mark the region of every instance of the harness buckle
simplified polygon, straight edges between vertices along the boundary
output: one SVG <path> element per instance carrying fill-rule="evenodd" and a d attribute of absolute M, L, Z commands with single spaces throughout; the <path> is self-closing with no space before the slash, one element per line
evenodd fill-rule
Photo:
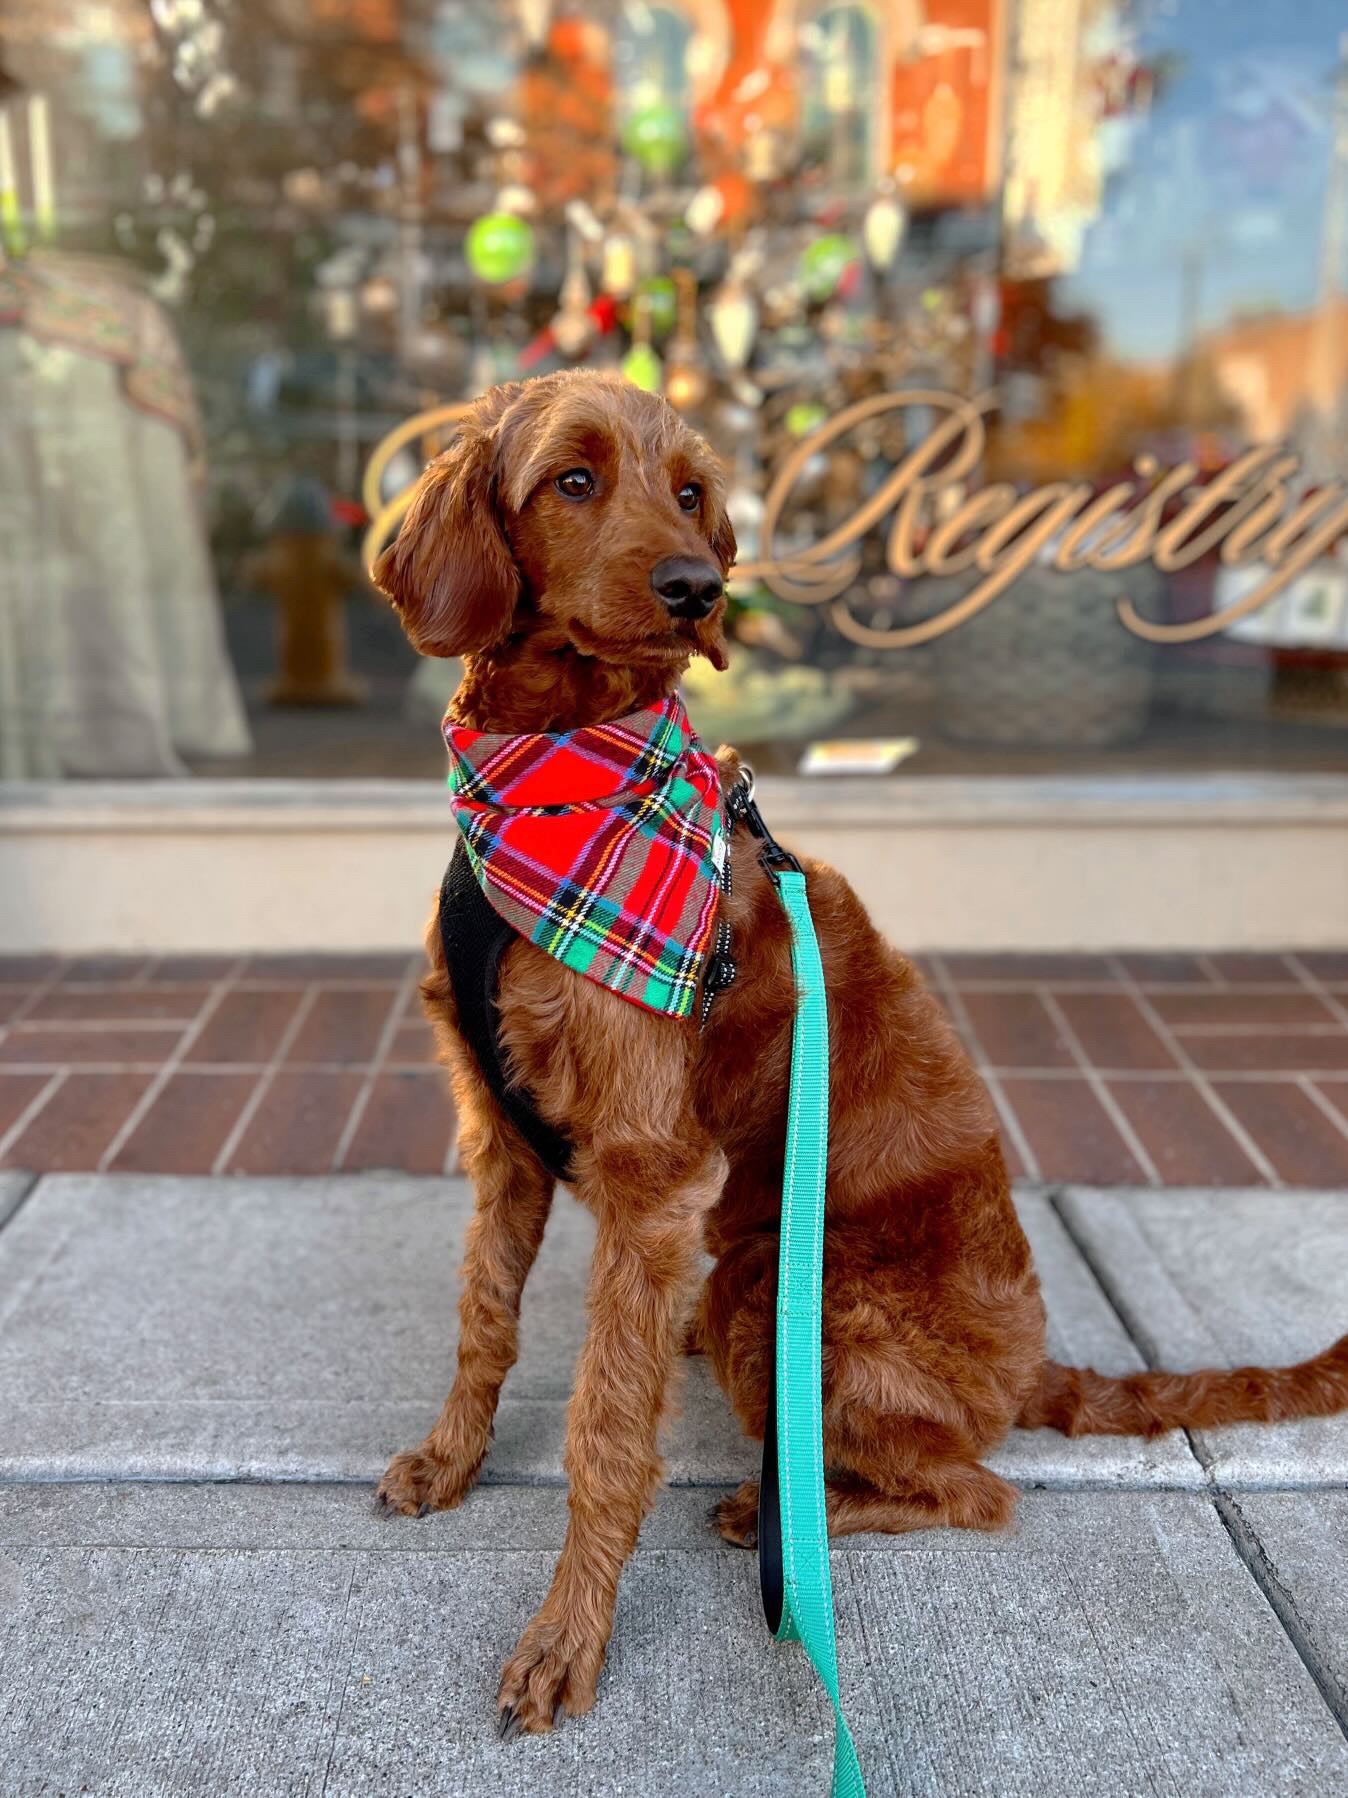
<path fill-rule="evenodd" d="M 725 806 L 730 829 L 742 821 L 763 846 L 760 858 L 762 865 L 769 874 L 786 871 L 803 872 L 800 862 L 794 855 L 779 844 L 768 829 L 755 802 L 756 778 L 751 766 L 743 763 L 737 781 L 726 795 Z"/>

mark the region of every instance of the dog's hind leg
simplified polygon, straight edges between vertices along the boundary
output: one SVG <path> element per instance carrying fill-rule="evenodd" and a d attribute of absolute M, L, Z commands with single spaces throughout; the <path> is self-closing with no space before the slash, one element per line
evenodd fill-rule
<path fill-rule="evenodd" d="M 459 1308 L 460 1334 L 455 1381 L 438 1419 L 420 1447 L 393 1457 L 379 1487 L 378 1500 L 389 1510 L 407 1515 L 456 1506 L 473 1486 L 488 1447 L 501 1386 L 517 1355 L 520 1298 L 543 1236 L 555 1183 L 482 1089 L 464 1108 L 465 1122 L 459 1142 L 476 1190 L 476 1206 L 468 1228 Z M 468 1096 L 460 1086 L 461 1103 Z"/>
<path fill-rule="evenodd" d="M 996 1531 L 1008 1526 L 1014 1517 L 1017 1495 L 1015 1488 L 976 1461 L 933 1461 L 888 1491 L 854 1474 L 837 1474 L 826 1482 L 826 1504 L 830 1537 L 866 1532 L 905 1533 L 928 1528 L 951 1527 Z M 713 1522 L 724 1540 L 750 1548 L 757 1544 L 759 1483 L 749 1479 L 713 1509 Z"/>

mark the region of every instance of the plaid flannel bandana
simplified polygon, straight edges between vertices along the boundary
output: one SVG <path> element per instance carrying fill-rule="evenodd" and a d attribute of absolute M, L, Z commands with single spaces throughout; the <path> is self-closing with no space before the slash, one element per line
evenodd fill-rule
<path fill-rule="evenodd" d="M 451 759 L 449 782 L 455 814 L 475 874 L 490 904 L 516 931 L 577 972 L 637 1004 L 678 1018 L 690 1015 L 713 930 L 725 847 L 718 767 L 694 733 L 679 695 L 611 722 L 559 734 L 497 735 L 443 724 Z"/>

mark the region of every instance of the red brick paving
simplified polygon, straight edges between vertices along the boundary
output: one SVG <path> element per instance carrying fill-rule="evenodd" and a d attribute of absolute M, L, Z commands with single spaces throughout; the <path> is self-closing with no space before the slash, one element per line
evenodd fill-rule
<path fill-rule="evenodd" d="M 1218 1183 L 1225 1185 L 1264 1184 L 1265 1176 L 1219 1114 L 1189 1080 L 1140 1079 L 1109 1082 L 1109 1091 L 1151 1159 L 1160 1179 L 1168 1185 L 1196 1185 Z"/>
<path fill-rule="evenodd" d="M 1156 952 L 1158 953 L 1127 953 L 1114 958 L 1127 978 L 1148 985 L 1163 985 L 1173 983 L 1207 984 L 1212 978 L 1197 955 Z"/>
<path fill-rule="evenodd" d="M 118 1171 L 181 1173 L 209 1173 L 259 1079 L 255 1073 L 214 1073 L 182 1072 L 171 1076 L 155 1095 L 122 1144 L 105 1152 L 104 1161 Z"/>
<path fill-rule="evenodd" d="M 1125 993 L 1065 991 L 1052 997 L 1051 1003 L 1061 1013 L 1088 1063 L 1098 1069 L 1149 1071 L 1174 1069 L 1179 1061 L 1132 998 Z"/>
<path fill-rule="evenodd" d="M 0 1137 L 12 1136 L 20 1126 L 23 1115 L 44 1090 L 52 1083 L 52 1075 L 45 1073 L 20 1073 L 2 1072 L 0 1076 Z"/>
<path fill-rule="evenodd" d="M 1331 1170 L 1338 1166 L 1340 1182 L 1345 1178 L 1344 1160 L 1348 1149 L 1348 1137 L 1298 1084 L 1255 1080 L 1242 1082 L 1217 1081 L 1215 1088 L 1225 1105 L 1258 1143 L 1281 1179 L 1288 1184 L 1319 1184 L 1333 1178 Z"/>
<path fill-rule="evenodd" d="M 448 1164 L 454 1119 L 416 993 L 419 957 L 294 955 L 279 957 L 0 958 L 0 1166 L 181 1171 L 318 1172 L 334 1167 L 434 1170 Z M 1106 1182 L 1348 1184 L 1348 950 L 1291 954 L 935 955 L 919 959 L 984 1075 L 1003 1117 L 1008 1159 L 1018 1176 Z"/>
<path fill-rule="evenodd" d="M 1333 1026 L 1336 1020 L 1325 1000 L 1308 991 L 1269 991 L 1246 988 L 1223 992 L 1160 992 L 1150 996 L 1151 1005 L 1165 1023 L 1180 1030 L 1206 1026 L 1226 1027 L 1237 1026 L 1258 1030 L 1287 1025 Z"/>
<path fill-rule="evenodd" d="M 394 1033 L 387 1057 L 388 1063 L 400 1066 L 429 1066 L 435 1063 L 435 1047 L 433 1035 L 429 1024 L 423 1019 L 417 1022 L 401 1022 Z"/>
<path fill-rule="evenodd" d="M 1286 978 L 1286 958 L 1276 954 L 1245 953 L 1214 954 L 1204 958 L 1216 979 L 1232 984 L 1278 982 Z"/>
<path fill-rule="evenodd" d="M 98 1064 L 107 1068 L 133 1065 L 160 1066 L 175 1050 L 185 1034 L 182 1024 L 153 1024 L 82 1029 L 74 1024 L 42 1027 L 19 1022 L 6 1031 L 0 1043 L 0 1062 L 21 1064 L 57 1071 L 67 1066 Z"/>
<path fill-rule="evenodd" d="M 443 1171 L 454 1140 L 454 1118 L 446 1098 L 443 1078 L 437 1069 L 385 1071 L 376 1077 L 342 1164 L 354 1170 L 395 1166 L 410 1172 L 429 1173 Z"/>
<path fill-rule="evenodd" d="M 233 1153 L 226 1160 L 225 1171 L 241 1173 L 266 1173 L 283 1166 L 288 1173 L 321 1173 L 332 1167 L 342 1130 L 363 1085 L 363 1076 L 354 1072 L 282 1071 L 272 1076 Z"/>
<path fill-rule="evenodd" d="M 85 1171 L 98 1165 L 121 1125 L 146 1091 L 153 1076 L 148 1072 L 94 1073 L 77 1071 L 67 1074 L 36 1115 L 12 1142 L 1 1163 L 6 1167 L 55 1171 Z"/>
<path fill-rule="evenodd" d="M 0 1025 L 9 1022 L 29 1001 L 29 996 L 23 988 L 0 988 Z"/>
<path fill-rule="evenodd" d="M 194 1063 L 245 1063 L 257 1065 L 266 1063 L 284 1040 L 285 1034 L 297 1015 L 305 996 L 302 989 L 224 991 L 187 1053 L 187 1060 Z"/>
<path fill-rule="evenodd" d="M 1069 1077 L 1055 1080 L 1017 1074 L 1000 1080 L 1001 1089 L 1020 1122 L 1038 1164 L 1038 1173 L 1047 1180 L 1085 1179 L 1103 1184 L 1146 1184 L 1146 1170 L 1132 1152 L 1109 1113 L 1086 1079 Z"/>
<path fill-rule="evenodd" d="M 970 1032 L 993 1065 L 1004 1067 L 1074 1068 L 1077 1064 L 1069 1044 L 1037 992 L 968 992 L 962 995 L 966 1020 L 966 1047 Z"/>
<path fill-rule="evenodd" d="M 375 1055 L 386 1026 L 392 1027 L 396 1021 L 394 1010 L 397 989 L 363 987 L 350 989 L 319 989 L 284 1057 L 290 1063 L 335 1063 L 368 1065 Z"/>
<path fill-rule="evenodd" d="M 209 989 L 203 986 L 184 987 L 119 984 L 97 985 L 85 983 L 78 986 L 60 986 L 36 998 L 23 1015 L 27 1023 L 62 1022 L 191 1022 L 200 1012 Z"/>
<path fill-rule="evenodd" d="M 1348 1071 L 1348 1031 L 1339 1029 L 1314 1034 L 1293 1030 L 1277 1034 L 1186 1034 L 1183 1039 L 1188 1056 L 1201 1068 L 1210 1071 L 1239 1071 L 1251 1074 L 1265 1072 Z"/>

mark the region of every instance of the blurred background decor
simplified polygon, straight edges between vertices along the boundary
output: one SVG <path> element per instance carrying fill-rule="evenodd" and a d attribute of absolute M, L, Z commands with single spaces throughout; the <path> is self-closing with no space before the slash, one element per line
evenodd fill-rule
<path fill-rule="evenodd" d="M 17 469 L 5 483 L 0 665 L 5 774 L 418 775 L 439 769 L 438 745 L 408 723 L 444 703 L 454 672 L 417 665 L 390 615 L 360 601 L 359 543 L 446 433 L 416 434 L 362 492 L 369 455 L 403 419 L 557 367 L 614 367 L 681 407 L 724 454 L 746 562 L 774 471 L 817 424 L 858 399 L 908 388 L 996 394 L 980 482 L 1110 484 L 1145 455 L 1213 477 L 1252 440 L 1286 439 L 1314 483 L 1344 474 L 1348 340 L 1348 77 L 1336 0 L 1309 0 L 1290 17 L 1238 0 L 893 0 L 54 0 L 9 0 L 0 19 L 0 391 Z M 845 609 L 784 605 L 750 579 L 734 588 L 732 676 L 699 702 L 768 769 L 791 770 L 811 735 L 918 738 L 898 778 L 944 773 L 1338 768 L 1348 752 L 1348 628 L 1336 555 L 1313 573 L 1315 595 L 1202 643 L 1152 652 L 1121 629 L 1108 581 L 1042 569 L 946 640 L 886 649 L 886 633 L 935 604 L 934 592 L 886 567 L 884 519 L 869 534 Z M 810 456 L 781 545 L 804 547 L 854 512 L 930 426 L 911 408 Z M 1216 553 L 1173 576 L 1138 575 L 1134 602 L 1155 619 L 1195 619 L 1229 605 Z M 278 526 L 307 493 L 310 521 Z"/>

